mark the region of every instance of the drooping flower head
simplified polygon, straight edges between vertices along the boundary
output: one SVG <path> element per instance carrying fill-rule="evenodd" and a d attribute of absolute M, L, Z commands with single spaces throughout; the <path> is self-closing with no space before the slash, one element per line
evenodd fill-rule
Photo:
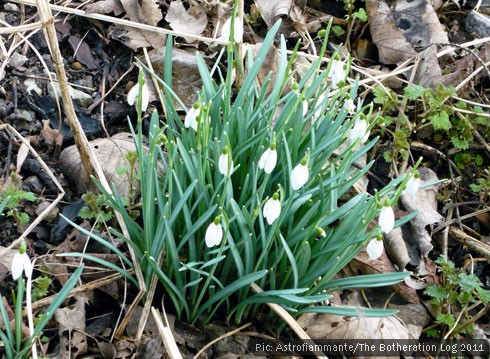
<path fill-rule="evenodd" d="M 331 85 L 332 89 L 336 89 L 343 86 L 344 83 L 347 75 L 346 67 L 346 63 L 344 62 L 340 59 L 340 55 L 337 54 L 331 61 L 332 63 L 328 77 L 331 79 Z"/>
<path fill-rule="evenodd" d="M 235 17 L 233 33 L 234 41 L 235 43 L 239 43 L 243 42 L 243 25 L 241 20 L 238 16 L 236 17 Z M 231 28 L 231 22 L 232 18 L 230 16 L 223 25 L 221 31 L 221 35 L 219 38 L 220 40 L 228 42 L 230 40 Z"/>
<path fill-rule="evenodd" d="M 127 101 L 130 106 L 134 105 L 138 108 L 138 101 L 140 93 L 140 87 L 139 82 L 132 87 L 128 93 L 127 97 Z M 147 109 L 149 102 L 149 98 L 150 96 L 148 88 L 145 82 L 144 81 L 141 87 L 141 109 L 143 112 Z"/>
<path fill-rule="evenodd" d="M 221 221 L 220 216 L 217 216 L 212 223 L 210 223 L 206 231 L 205 236 L 205 242 L 207 247 L 210 248 L 212 247 L 220 244 L 223 236 L 223 233 L 221 225 Z"/>
<path fill-rule="evenodd" d="M 12 260 L 11 269 L 13 279 L 16 280 L 20 278 L 24 271 L 27 278 L 28 278 L 32 275 L 33 267 L 32 263 L 29 257 L 26 252 L 26 244 L 24 239 L 18 251 L 14 256 Z"/>
<path fill-rule="evenodd" d="M 370 260 L 374 260 L 380 257 L 382 253 L 384 248 L 383 243 L 383 239 L 382 235 L 380 235 L 375 238 L 371 239 L 366 248 L 366 251 L 368 255 Z"/>
<path fill-rule="evenodd" d="M 403 191 L 402 194 L 412 196 L 416 194 L 420 186 L 420 173 L 416 170 L 412 176 L 411 176 L 407 182 L 406 187 Z"/>
<path fill-rule="evenodd" d="M 263 210 L 263 215 L 269 225 L 271 225 L 279 216 L 281 212 L 281 204 L 279 200 L 279 193 L 277 192 L 273 194 L 272 198 L 269 198 L 264 205 Z"/>
<path fill-rule="evenodd" d="M 185 127 L 187 128 L 191 127 L 193 129 L 197 132 L 198 123 L 197 120 L 201 110 L 201 105 L 197 101 L 188 111 L 185 117 L 184 124 Z"/>
<path fill-rule="evenodd" d="M 348 97 L 346 97 L 344 104 L 344 108 L 346 109 L 347 113 L 351 114 L 351 115 L 355 113 L 356 109 L 356 106 L 353 100 L 349 95 Z"/>
<path fill-rule="evenodd" d="M 277 163 L 277 156 L 276 143 L 274 139 L 270 144 L 269 148 L 266 150 L 264 152 L 261 156 L 259 160 L 258 165 L 259 169 L 263 169 L 265 173 L 270 174 L 274 169 Z"/>
<path fill-rule="evenodd" d="M 361 116 L 355 120 L 353 127 L 349 132 L 349 138 L 351 143 L 356 142 L 354 141 L 360 140 L 361 144 L 365 143 L 369 137 L 370 133 L 371 132 L 367 130 L 368 126 L 367 122 L 364 117 L 365 116 Z"/>
<path fill-rule="evenodd" d="M 304 157 L 298 165 L 292 170 L 290 178 L 293 190 L 297 190 L 304 186 L 307 182 L 309 178 L 309 174 L 308 163 L 307 157 Z"/>
<path fill-rule="evenodd" d="M 393 209 L 392 208 L 388 199 L 387 198 L 383 206 L 380 211 L 378 222 L 380 229 L 383 234 L 388 234 L 394 227 L 395 218 Z"/>
<path fill-rule="evenodd" d="M 218 166 L 220 173 L 224 175 L 225 176 L 229 176 L 232 172 L 234 168 L 234 165 L 232 160 L 227 146 L 226 145 L 223 149 L 218 161 Z"/>

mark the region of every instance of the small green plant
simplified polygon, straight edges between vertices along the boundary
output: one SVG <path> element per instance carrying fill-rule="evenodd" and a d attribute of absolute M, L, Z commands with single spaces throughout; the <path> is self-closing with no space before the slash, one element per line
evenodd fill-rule
<path fill-rule="evenodd" d="M 23 228 L 29 221 L 29 215 L 25 212 L 21 210 L 22 202 L 25 201 L 29 201 L 33 202 L 37 199 L 33 192 L 27 192 L 19 188 L 20 186 L 20 179 L 16 173 L 13 173 L 10 175 L 11 183 L 4 188 L 3 193 L 0 193 L 0 215 L 3 210 L 7 209 L 6 215 L 13 218 L 19 228 Z"/>
<path fill-rule="evenodd" d="M 32 275 L 33 269 L 31 261 L 26 252 L 26 245 L 24 241 L 16 254 L 15 254 L 12 261 L 12 276 L 17 282 L 17 292 L 15 296 L 13 294 L 14 312 L 14 324 L 12 329 L 10 324 L 11 320 L 8 315 L 3 296 L 0 293 L 0 315 L 3 322 L 3 327 L 0 327 L 0 339 L 3 344 L 6 359 L 21 359 L 29 357 L 28 352 L 32 350 L 32 356 L 37 357 L 36 341 L 42 338 L 42 331 L 57 309 L 63 302 L 66 298 L 71 290 L 77 283 L 84 267 L 81 266 L 75 271 L 62 288 L 46 310 L 35 319 L 33 316 L 32 303 L 34 295 L 39 295 L 42 286 L 46 288 L 47 281 L 43 279 L 37 281 L 37 290 L 32 291 Z M 24 306 L 27 314 L 27 319 L 29 331 L 29 336 L 25 338 L 22 327 L 24 323 L 23 318 L 23 310 Z M 24 272 L 26 279 L 22 276 Z"/>
<path fill-rule="evenodd" d="M 88 192 L 81 196 L 83 200 L 87 205 L 83 206 L 79 212 L 79 216 L 83 219 L 91 220 L 94 219 L 97 223 L 102 222 L 106 222 L 110 221 L 113 217 L 113 211 L 105 205 L 105 202 L 103 197 L 92 192 Z"/>
<path fill-rule="evenodd" d="M 279 27 L 277 23 L 266 37 L 256 58 L 248 54 L 248 70 L 240 89 L 236 93 L 232 85 L 235 53 L 234 45 L 228 44 L 228 72 L 222 75 L 217 66 L 209 71 L 203 58 L 196 54 L 203 85 L 198 101 L 182 120 L 175 106 L 186 107 L 172 90 L 171 61 L 166 61 L 163 81 L 157 77 L 164 89 L 165 123 L 160 122 L 157 111 L 151 115 L 148 148 L 143 147 L 142 112 L 144 81 L 140 72 L 140 94 L 136 101 L 138 108 L 138 126 L 134 134 L 138 157 L 141 194 L 141 218 L 133 219 L 119 195 L 110 195 L 100 186 L 108 206 L 121 213 L 129 232 L 129 238 L 113 231 L 133 248 L 147 285 L 155 274 L 171 299 L 178 316 L 191 323 L 201 320 L 207 322 L 218 314 L 236 322 L 250 316 L 261 303 L 278 303 L 295 315 L 307 312 L 319 312 L 343 315 L 360 315 L 359 308 L 340 308 L 323 305 L 333 291 L 345 288 L 382 286 L 395 283 L 407 276 L 409 272 L 362 276 L 337 280 L 333 278 L 369 240 L 380 235 L 380 227 L 368 229 L 370 222 L 378 216 L 382 207 L 389 213 L 409 179 L 407 175 L 396 179 L 374 196 L 363 193 L 347 196 L 356 182 L 366 173 L 372 163 L 359 170 L 352 165 L 375 144 L 375 139 L 364 145 L 373 120 L 369 106 L 363 109 L 355 104 L 357 86 L 343 88 L 348 64 L 335 55 L 328 68 L 323 68 L 319 59 L 297 83 L 293 71 L 294 54 L 288 60 L 285 39 L 281 40 L 281 53 L 278 71 L 259 86 L 256 81 Z M 108 266 L 136 283 L 127 270 L 83 253 L 67 253 L 63 255 L 86 258 Z M 130 260 L 109 242 L 75 225 L 79 229 L 117 253 L 129 268 L 134 267 Z M 369 316 L 391 315 L 395 311 L 365 308 L 361 314 Z M 165 57 L 172 58 L 172 41 L 168 40 Z M 254 294 L 250 288 L 253 282 L 265 291 Z M 327 50 L 324 42 L 320 59 Z"/>
<path fill-rule="evenodd" d="M 435 305 L 437 312 L 435 318 L 434 324 L 424 330 L 428 337 L 458 338 L 462 335 L 474 332 L 474 322 L 487 312 L 487 305 L 490 301 L 490 291 L 482 288 L 482 284 L 479 279 L 475 274 L 467 274 L 462 270 L 455 267 L 454 263 L 441 256 L 435 263 L 438 264 L 442 273 L 442 284 L 428 286 L 423 293 L 431 297 L 431 302 Z"/>
<path fill-rule="evenodd" d="M 490 196 L 490 168 L 487 168 L 486 173 L 484 173 L 484 177 L 478 178 L 475 183 L 470 184 L 470 189 L 474 192 L 478 194 L 479 194 L 481 202 L 485 204 L 488 200 Z"/>

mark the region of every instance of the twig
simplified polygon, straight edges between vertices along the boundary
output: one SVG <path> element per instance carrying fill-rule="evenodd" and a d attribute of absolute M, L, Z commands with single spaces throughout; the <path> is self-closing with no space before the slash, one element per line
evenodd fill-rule
<path fill-rule="evenodd" d="M 490 259 L 490 245 L 487 244 L 468 235 L 462 231 L 458 228 L 451 226 L 450 231 L 450 235 L 460 242 L 468 247 L 468 248 L 477 252 L 484 256 L 485 258 Z"/>
<path fill-rule="evenodd" d="M 252 325 L 250 324 L 252 323 L 247 323 L 237 328 L 222 335 L 214 339 L 208 343 L 202 348 L 201 348 L 193 358 L 194 359 L 198 359 L 201 354 L 203 353 L 210 347 L 217 342 L 238 332 Z"/>
<path fill-rule="evenodd" d="M 182 356 L 178 348 L 173 335 L 169 327 L 166 315 L 164 310 L 164 312 L 166 325 L 165 326 L 160 315 L 154 307 L 151 307 L 151 311 L 159 332 L 163 340 L 165 348 L 167 349 L 168 356 L 172 359 L 181 359 Z"/>
<path fill-rule="evenodd" d="M 307 340 L 312 340 L 309 336 L 292 316 L 283 308 L 277 304 L 273 303 L 266 303 L 269 307 L 285 321 L 296 334 L 300 339 Z M 251 288 L 255 293 L 260 293 L 264 291 L 255 283 L 251 283 Z M 329 358 L 322 353 L 315 353 L 315 356 L 320 359 L 327 359 Z"/>

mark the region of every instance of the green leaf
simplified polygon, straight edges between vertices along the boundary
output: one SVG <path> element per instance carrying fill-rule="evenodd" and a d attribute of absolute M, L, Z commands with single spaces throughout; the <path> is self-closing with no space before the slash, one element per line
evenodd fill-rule
<path fill-rule="evenodd" d="M 446 290 L 443 286 L 439 285 L 433 285 L 426 287 L 426 288 L 423 293 L 439 300 L 440 301 L 444 300 L 447 296 L 447 292 Z"/>
<path fill-rule="evenodd" d="M 427 90 L 423 87 L 419 85 L 415 84 L 410 84 L 404 88 L 404 94 L 408 99 L 409 100 L 414 100 L 418 99 L 422 97 L 426 91 Z"/>
<path fill-rule="evenodd" d="M 441 112 L 433 113 L 430 117 L 430 119 L 431 123 L 436 130 L 448 130 L 452 127 L 449 117 L 448 113 L 445 111 L 439 111 Z"/>
<path fill-rule="evenodd" d="M 455 148 L 465 150 L 469 148 L 469 143 L 467 139 L 461 138 L 457 136 L 451 136 L 451 142 Z"/>
<path fill-rule="evenodd" d="M 454 316 L 448 313 L 441 313 L 436 316 L 435 323 L 438 324 L 447 325 L 445 326 L 451 327 L 454 325 L 455 321 L 455 320 Z"/>
<path fill-rule="evenodd" d="M 398 312 L 397 310 L 383 309 L 375 309 L 355 307 L 328 306 L 311 306 L 298 311 L 298 314 L 307 313 L 331 314 L 341 316 L 366 317 L 382 317 L 391 316 L 397 314 Z"/>

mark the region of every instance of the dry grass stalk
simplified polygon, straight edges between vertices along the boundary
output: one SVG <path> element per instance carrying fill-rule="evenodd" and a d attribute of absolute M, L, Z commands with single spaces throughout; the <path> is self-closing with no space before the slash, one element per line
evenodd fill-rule
<path fill-rule="evenodd" d="M 164 311 L 166 324 L 164 324 L 162 319 L 160 315 L 154 307 L 151 307 L 151 311 L 159 332 L 162 338 L 164 345 L 167 350 L 167 355 L 172 359 L 182 359 L 182 356 L 178 348 L 174 337 L 168 325 L 168 322 Z"/>

